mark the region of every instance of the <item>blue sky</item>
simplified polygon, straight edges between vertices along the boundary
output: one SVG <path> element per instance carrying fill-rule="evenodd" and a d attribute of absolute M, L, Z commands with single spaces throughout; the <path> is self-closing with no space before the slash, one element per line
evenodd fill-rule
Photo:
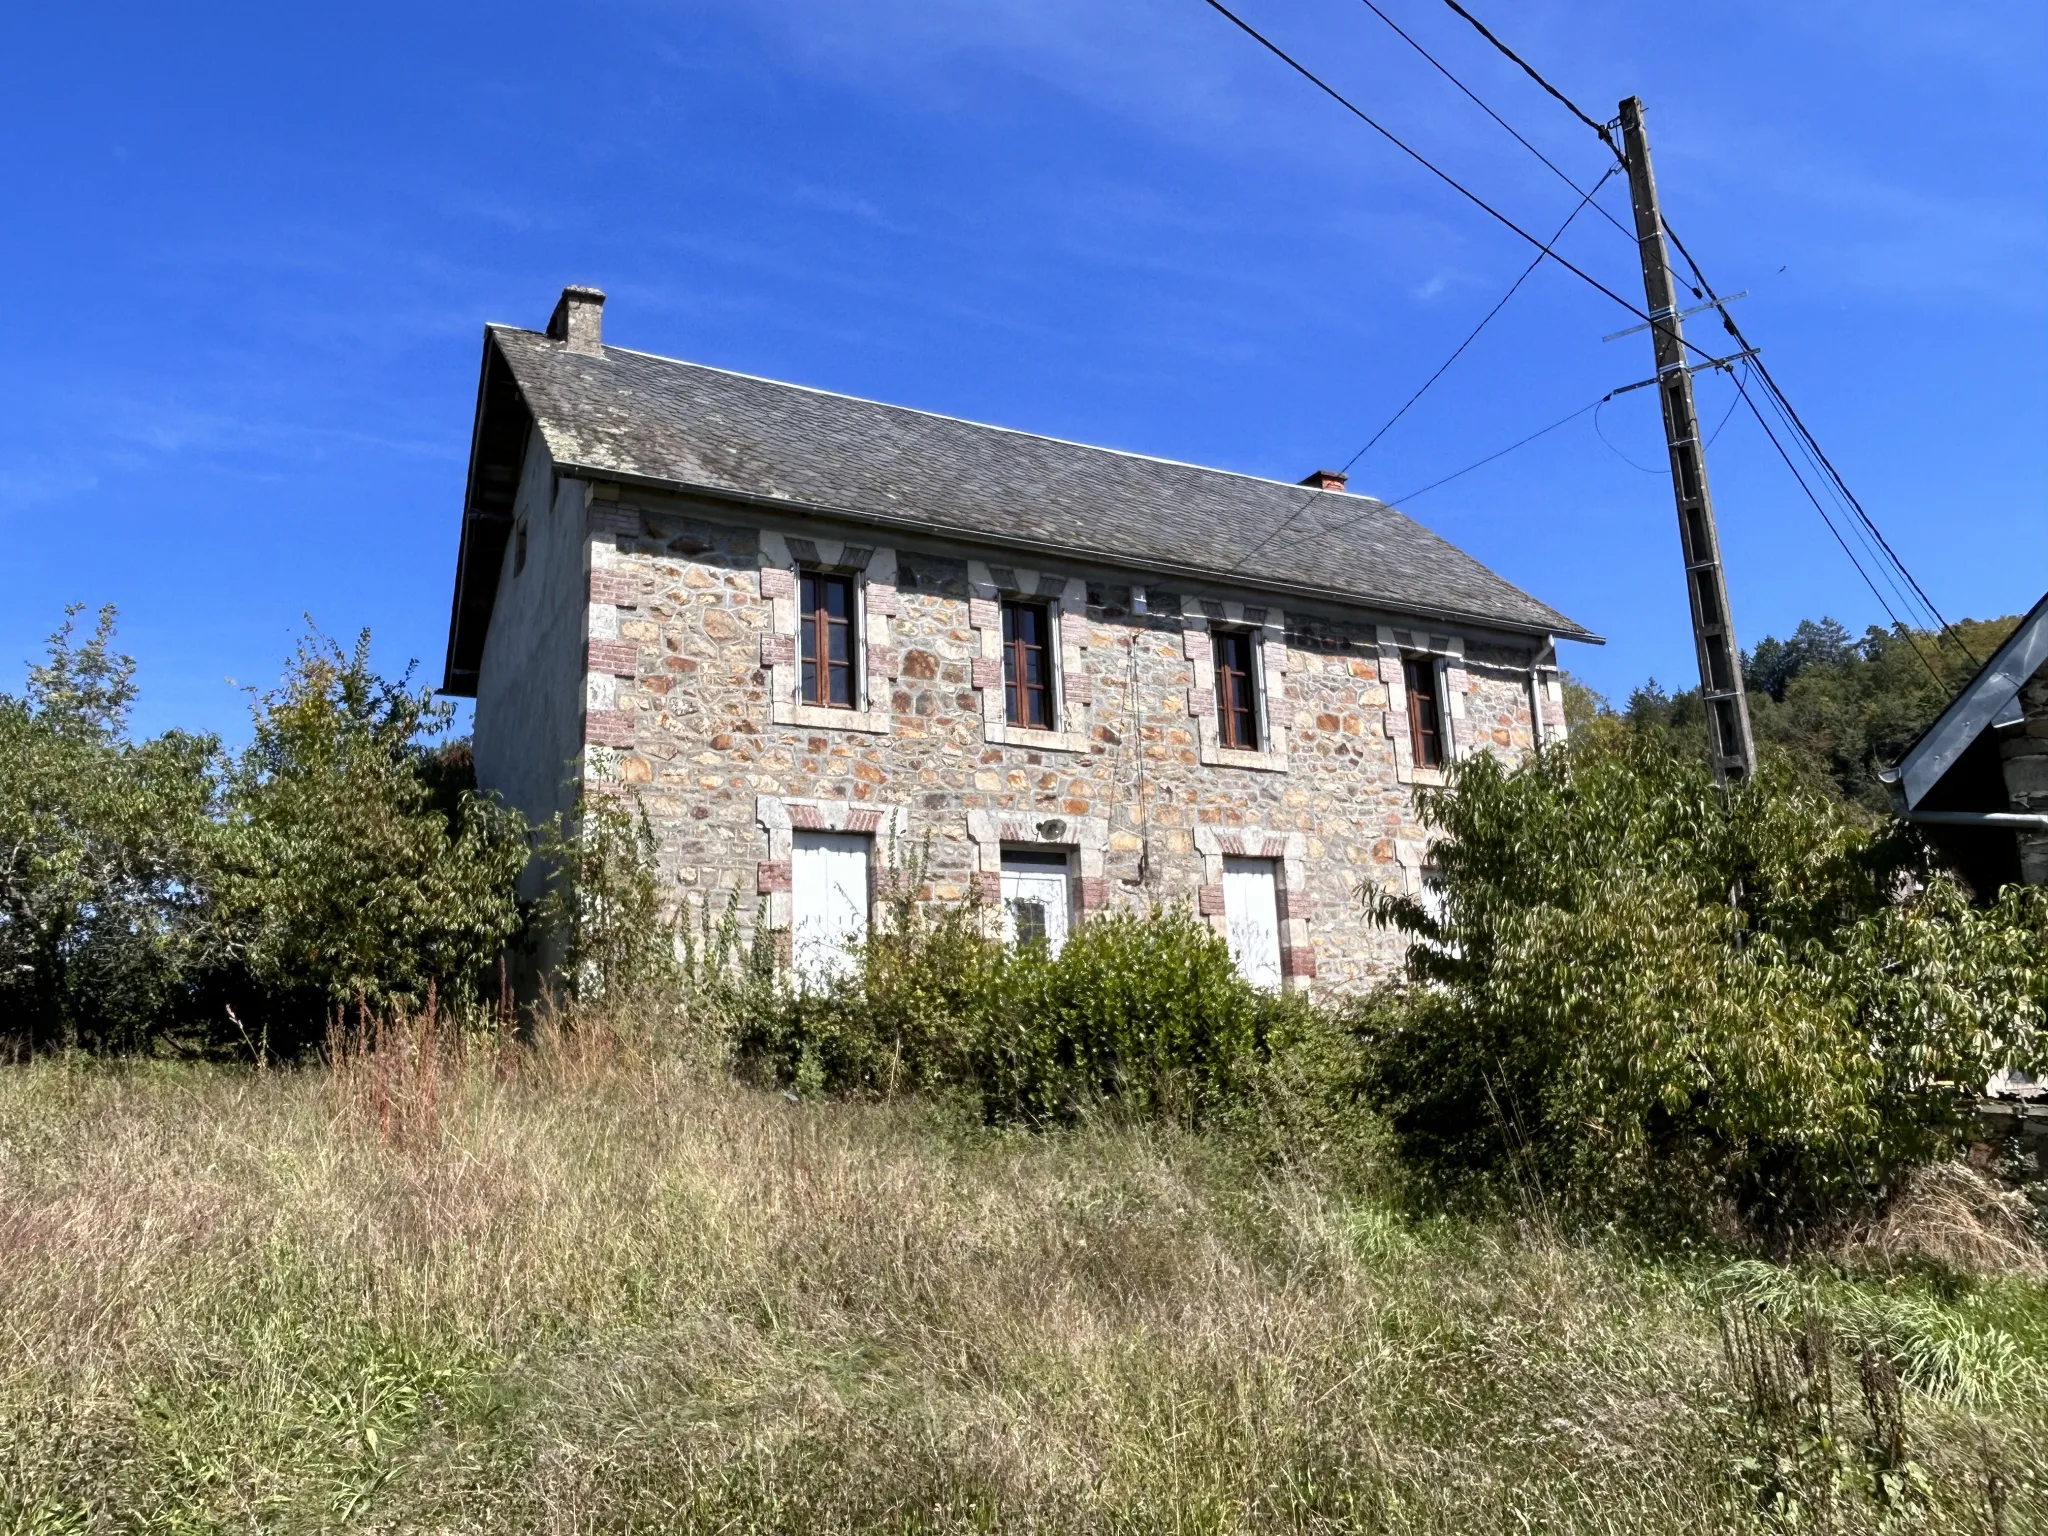
<path fill-rule="evenodd" d="M 0 120 L 10 152 L 0 249 L 10 320 L 0 371 L 0 687 L 12 689 L 66 602 L 116 603 L 145 688 L 137 724 L 245 731 L 240 685 L 272 681 L 305 614 L 335 634 L 370 626 L 381 665 L 439 677 L 482 324 L 543 322 L 564 281 L 607 289 L 606 337 L 617 344 L 1111 446 L 1288 478 L 1349 458 L 1514 280 L 1527 252 L 1193 0 L 713 0 L 548 8 L 480 5 L 20 7 Z M 1630 91 L 1646 98 L 1667 213 L 1723 290 L 1749 289 L 1741 320 L 1863 501 L 1950 616 L 2023 610 L 2048 582 L 2048 10 L 2034 0 L 1699 5 L 1483 0 L 1479 10 L 1571 94 L 1604 113 Z M 1646 675 L 1685 684 L 1693 671 L 1670 500 L 1662 460 L 1649 390 L 1410 503 L 1413 515 L 1611 641 L 1564 662 L 1617 699 Z M 1602 343 L 1630 317 L 1556 267 L 1540 271 L 1426 399 L 1357 466 L 1352 487 L 1391 497 L 1428 484 L 1650 370 L 1646 337 Z M 1242 12 L 1519 221 L 1554 229 L 1575 198 L 1354 0 L 1243 0 Z M 1825 612 L 1859 628 L 1884 616 L 1751 422 L 1733 418 L 1710 455 L 1733 605 L 1745 643 Z M 1555 160 L 1586 180 L 1604 167 L 1598 144 L 1434 0 L 1379 0 Z M 1562 248 L 1621 292 L 1640 297 L 1629 243 L 1589 213 Z M 1710 423 L 1732 398 L 1717 378 L 1699 390 Z"/>

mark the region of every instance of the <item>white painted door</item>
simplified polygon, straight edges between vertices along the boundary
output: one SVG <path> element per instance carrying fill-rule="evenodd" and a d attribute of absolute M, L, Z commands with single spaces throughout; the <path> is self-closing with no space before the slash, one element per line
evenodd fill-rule
<path fill-rule="evenodd" d="M 1281 983 L 1280 938 L 1277 904 L 1277 862 L 1269 859 L 1226 857 L 1224 871 L 1225 910 L 1230 954 L 1241 975 L 1255 986 L 1277 990 Z"/>
<path fill-rule="evenodd" d="M 861 835 L 799 831 L 794 834 L 792 877 L 793 959 L 799 985 L 818 986 L 849 972 L 854 962 L 848 942 L 867 933 L 869 910 L 871 839 Z"/>
<path fill-rule="evenodd" d="M 1005 852 L 1002 858 L 1001 887 L 1005 936 L 1014 947 L 1042 940 L 1052 953 L 1058 953 L 1067 935 L 1069 922 L 1070 874 L 1068 856 L 1063 852 L 1022 850 Z"/>

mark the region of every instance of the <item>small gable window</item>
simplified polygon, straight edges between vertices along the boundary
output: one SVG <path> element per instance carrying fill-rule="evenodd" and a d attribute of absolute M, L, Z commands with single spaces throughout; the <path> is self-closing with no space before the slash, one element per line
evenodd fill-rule
<path fill-rule="evenodd" d="M 1441 699 L 1438 671 L 1434 660 L 1426 656 L 1412 656 L 1404 659 L 1404 679 L 1407 693 L 1412 759 L 1417 768 L 1439 768 L 1444 762 Z"/>
<path fill-rule="evenodd" d="M 1051 618 L 1048 604 L 1006 600 L 1002 606 L 1004 680 L 1007 722 L 1036 729 L 1052 729 Z"/>
<path fill-rule="evenodd" d="M 1215 689 L 1221 745 L 1238 750 L 1258 750 L 1260 743 L 1254 637 L 1243 631 L 1219 631 L 1214 634 Z"/>
<path fill-rule="evenodd" d="M 802 702 L 820 707 L 856 708 L 853 656 L 857 638 L 853 584 L 851 577 L 806 571 L 801 578 L 799 617 Z"/>

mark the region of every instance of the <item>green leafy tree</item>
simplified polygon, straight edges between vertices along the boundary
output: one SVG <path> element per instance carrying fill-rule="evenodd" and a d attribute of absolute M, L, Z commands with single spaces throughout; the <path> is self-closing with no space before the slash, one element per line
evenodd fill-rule
<path fill-rule="evenodd" d="M 433 747 L 449 727 L 453 706 L 371 670 L 366 631 L 350 652 L 312 631 L 300 642 L 280 686 L 254 699 L 252 740 L 229 775 L 218 899 L 237 959 L 275 1018 L 304 1027 L 333 1005 L 420 1004 L 430 988 L 451 1002 L 475 995 L 521 922 L 513 885 L 530 854 L 522 821 L 463 782 L 462 757 Z"/>
<path fill-rule="evenodd" d="M 1991 911 L 1974 910 L 1949 878 L 1918 865 L 1910 847 L 1875 838 L 1866 819 L 1772 753 L 1755 780 L 1722 796 L 1699 758 L 1611 719 L 1512 773 L 1488 756 L 1460 765 L 1449 787 L 1424 793 L 1421 812 L 1438 831 L 1436 899 L 1371 897 L 1372 914 L 1413 936 L 1408 989 L 1378 1019 L 1370 1041 L 1373 1081 L 1407 1156 L 1447 1185 L 1519 1174 L 1586 1211 L 1703 1221 L 1729 1211 L 1760 1230 L 1787 1233 L 1884 1198 L 1905 1170 L 1955 1150 L 1967 1122 L 1966 1092 L 2001 1065 L 2027 1062 L 2038 1043 L 2048 946 L 2048 899 L 2016 887 Z"/>
<path fill-rule="evenodd" d="M 0 695 L 0 1034 L 30 1051 L 54 1045 L 133 1046 L 177 1005 L 185 977 L 210 940 L 209 875 L 219 747 L 212 738 L 173 732 L 139 744 L 127 739 L 135 663 L 114 649 L 115 610 L 103 608 L 90 639 L 75 639 L 76 606 L 49 642 L 46 662 L 30 668 L 23 696 Z"/>

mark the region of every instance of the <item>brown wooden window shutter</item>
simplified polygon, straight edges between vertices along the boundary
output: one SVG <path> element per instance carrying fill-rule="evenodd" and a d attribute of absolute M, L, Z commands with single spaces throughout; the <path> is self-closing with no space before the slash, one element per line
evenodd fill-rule
<path fill-rule="evenodd" d="M 1412 756 L 1415 767 L 1439 768 L 1444 761 L 1441 703 L 1437 669 L 1433 658 L 1425 656 L 1404 658 L 1404 667 Z"/>
<path fill-rule="evenodd" d="M 799 614 L 801 653 L 801 699 L 806 704 L 849 709 L 856 707 L 853 657 L 857 641 L 853 583 L 849 577 L 807 571 L 802 575 Z"/>
<path fill-rule="evenodd" d="M 1052 629 L 1048 605 L 1041 603 L 1005 601 L 1002 606 L 1004 685 L 1007 722 L 1031 728 L 1052 729 L 1051 641 Z"/>
<path fill-rule="evenodd" d="M 1254 637 L 1239 631 L 1218 631 L 1213 636 L 1215 683 L 1219 730 L 1222 746 L 1242 750 L 1258 750 L 1259 730 Z"/>

